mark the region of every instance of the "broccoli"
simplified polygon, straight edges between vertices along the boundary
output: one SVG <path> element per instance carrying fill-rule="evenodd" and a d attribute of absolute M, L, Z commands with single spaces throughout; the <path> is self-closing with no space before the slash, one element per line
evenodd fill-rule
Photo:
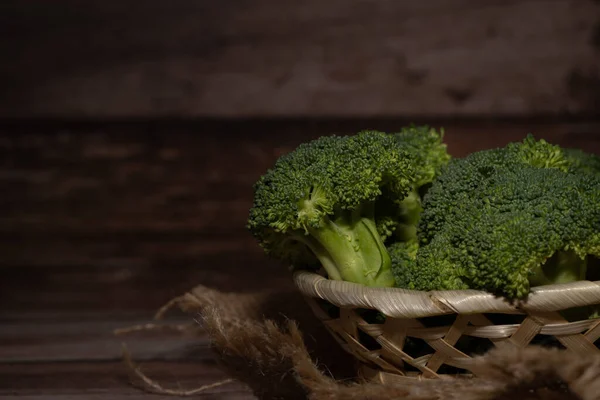
<path fill-rule="evenodd" d="M 395 278 L 396 284 L 395 286 L 402 288 L 409 288 L 417 290 L 424 290 L 425 285 L 418 284 L 413 284 L 414 278 L 412 273 L 413 267 L 419 248 L 419 243 L 416 238 L 412 238 L 406 241 L 400 241 L 392 243 L 387 246 L 392 263 L 392 272 Z M 425 276 L 422 272 L 419 278 Z M 432 273 L 435 270 L 431 269 Z M 439 285 L 433 285 L 436 287 Z"/>
<path fill-rule="evenodd" d="M 480 151 L 461 159 L 453 159 L 445 170 L 433 183 L 424 198 L 422 212 L 418 228 L 418 242 L 393 244 L 388 247 L 393 263 L 393 272 L 399 287 L 420 290 L 446 290 L 470 288 L 489 291 L 513 299 L 524 299 L 532 286 L 585 279 L 588 256 L 600 256 L 600 174 L 595 174 L 575 160 L 590 159 L 580 155 L 576 157 L 557 146 L 529 136 L 522 142 L 510 144 L 504 148 Z"/>
<path fill-rule="evenodd" d="M 418 126 L 412 125 L 401 130 L 393 135 L 402 147 L 410 154 L 414 171 L 411 188 L 408 194 L 403 198 L 383 194 L 378 201 L 376 210 L 383 210 L 383 214 L 379 220 L 380 234 L 384 240 L 406 242 L 416 238 L 416 229 L 422 209 L 422 197 L 426 192 L 432 182 L 441 172 L 451 158 L 443 141 L 443 129 L 439 132 L 428 126 Z"/>
<path fill-rule="evenodd" d="M 578 149 L 566 148 L 564 149 L 565 157 L 568 161 L 570 165 L 570 169 L 575 172 L 579 172 L 596 174 L 600 174 L 600 156 L 593 154 L 588 153 Z"/>
<path fill-rule="evenodd" d="M 400 223 L 396 217 L 402 213 L 402 201 L 422 182 L 430 181 L 441 162 L 432 155 L 421 154 L 418 136 L 423 135 L 423 146 L 437 145 L 434 131 L 411 128 L 414 132 L 402 131 L 396 135 L 373 131 L 364 131 L 348 136 L 324 136 L 300 145 L 293 151 L 279 158 L 273 167 L 258 180 L 254 187 L 254 203 L 248 219 L 248 228 L 268 255 L 301 268 L 316 268 L 322 266 L 330 279 L 347 281 L 372 286 L 391 287 L 396 283 L 391 271 L 391 260 L 383 241 L 396 230 Z M 436 165 L 425 171 L 431 160 Z"/>
<path fill-rule="evenodd" d="M 373 286 L 393 286 L 394 279 L 391 273 L 391 261 L 378 231 L 375 219 L 375 202 L 381 195 L 383 190 L 400 198 L 405 197 L 410 189 L 413 168 L 408 153 L 401 149 L 397 141 L 389 134 L 371 131 L 365 131 L 353 136 L 325 136 L 299 146 L 294 151 L 279 158 L 272 169 L 262 176 L 254 186 L 254 204 L 250 211 L 248 226 L 251 232 L 269 255 L 299 267 L 322 266 L 330 279 L 343 280 Z"/>

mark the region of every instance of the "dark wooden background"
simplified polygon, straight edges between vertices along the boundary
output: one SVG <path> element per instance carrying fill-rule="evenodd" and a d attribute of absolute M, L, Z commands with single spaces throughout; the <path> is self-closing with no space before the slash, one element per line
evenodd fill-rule
<path fill-rule="evenodd" d="M 117 2 L 68 0 L 3 0 L 0 5 L 0 45 L 2 50 L 0 104 L 0 115 L 9 117 L 38 115 L 95 117 L 200 116 L 240 117 L 271 116 L 443 115 L 450 117 L 469 115 L 593 114 L 599 110 L 599 88 L 600 4 L 592 0 L 432 0 L 425 2 L 388 0 L 219 0 L 122 0 Z"/>
<path fill-rule="evenodd" d="M 600 154 L 600 5 L 593 1 L 431 1 L 427 2 L 367 1 L 298 2 L 269 0 L 80 2 L 73 0 L 20 2 L 9 0 L 0 4 L 0 236 L 0 399 L 18 397 L 34 399 L 145 398 L 145 394 L 130 386 L 120 359 L 120 340 L 111 336 L 111 329 L 147 321 L 161 304 L 199 283 L 228 291 L 249 291 L 275 286 L 293 290 L 286 269 L 265 257 L 244 227 L 252 196 L 252 184 L 279 155 L 312 138 L 331 133 L 352 133 L 365 128 L 392 131 L 411 121 L 445 127 L 450 152 L 456 156 L 520 139 L 530 132 L 561 145 L 579 147 Z M 187 388 L 223 378 L 207 350 L 207 338 L 145 335 L 126 340 L 151 377 Z M 213 391 L 209 398 L 250 398 L 245 388 L 237 384 Z"/>

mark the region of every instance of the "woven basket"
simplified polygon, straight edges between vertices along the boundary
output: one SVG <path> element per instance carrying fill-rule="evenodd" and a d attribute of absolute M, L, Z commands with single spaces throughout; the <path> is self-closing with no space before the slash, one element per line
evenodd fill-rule
<path fill-rule="evenodd" d="M 525 303 L 511 304 L 505 300 L 486 292 L 473 290 L 420 292 L 395 288 L 373 288 L 347 282 L 330 280 L 318 274 L 306 271 L 294 272 L 294 283 L 308 301 L 316 315 L 345 349 L 358 360 L 364 378 L 381 382 L 398 381 L 417 378 L 432 378 L 467 377 L 476 375 L 470 368 L 472 357 L 492 347 L 514 346 L 523 347 L 535 344 L 542 344 L 563 347 L 568 351 L 583 355 L 600 352 L 595 343 L 600 337 L 600 319 L 584 319 L 569 323 L 559 312 L 578 307 L 600 304 L 600 282 L 580 281 L 575 283 L 535 287 Z"/>

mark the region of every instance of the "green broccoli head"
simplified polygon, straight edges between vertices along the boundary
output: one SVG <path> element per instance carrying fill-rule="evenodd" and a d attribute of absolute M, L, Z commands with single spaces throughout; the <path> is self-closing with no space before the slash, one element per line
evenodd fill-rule
<path fill-rule="evenodd" d="M 593 154 L 582 151 L 584 150 L 569 148 L 565 148 L 564 151 L 565 156 L 568 161 L 569 165 L 569 169 L 573 172 L 579 173 L 583 173 L 600 174 L 600 156 Z"/>
<path fill-rule="evenodd" d="M 375 204 L 384 191 L 395 198 L 404 198 L 411 189 L 414 170 L 410 156 L 391 135 L 373 131 L 365 131 L 353 136 L 326 136 L 301 145 L 292 152 L 279 158 L 272 169 L 260 178 L 254 186 L 254 203 L 249 215 L 248 228 L 269 255 L 297 266 L 323 266 L 330 278 L 365 284 L 371 286 L 393 286 L 394 280 L 390 270 L 391 262 L 377 227 Z"/>
<path fill-rule="evenodd" d="M 451 159 L 451 157 L 447 151 L 447 145 L 443 142 L 444 130 L 438 132 L 434 129 L 428 126 L 417 126 L 413 125 L 403 129 L 393 135 L 403 148 L 413 155 L 415 170 L 414 185 L 419 188 L 431 183 L 441 172 Z"/>
<path fill-rule="evenodd" d="M 569 164 L 565 157 L 561 156 L 562 152 L 560 147 L 549 143 L 543 140 L 537 141 L 529 134 L 522 142 L 512 143 L 503 148 L 485 150 L 472 153 L 464 158 L 451 160 L 444 173 L 439 176 L 428 191 L 424 206 L 425 210 L 422 214 L 419 229 L 419 239 L 421 243 L 428 243 L 438 231 L 458 212 L 475 197 L 480 198 L 487 196 L 485 192 L 486 186 L 490 184 L 498 174 L 518 171 L 525 167 L 555 169 L 567 172 Z"/>
<path fill-rule="evenodd" d="M 395 241 L 409 241 L 416 238 L 416 229 L 422 209 L 422 197 L 426 192 L 431 183 L 437 177 L 450 161 L 451 157 L 447 151 L 447 146 L 443 141 L 443 130 L 437 131 L 429 126 L 418 126 L 412 125 L 393 134 L 401 147 L 409 154 L 413 164 L 412 188 L 408 194 L 403 198 L 385 192 L 378 201 L 377 210 L 382 210 L 382 217 L 378 219 L 378 226 L 380 233 L 384 239 L 391 238 L 390 242 Z"/>
<path fill-rule="evenodd" d="M 521 142 L 509 143 L 506 148 L 502 150 L 507 156 L 516 158 L 515 162 L 510 163 L 517 168 L 521 163 L 538 168 L 554 168 L 567 172 L 572 164 L 569 159 L 565 156 L 564 150 L 560 146 L 551 144 L 543 139 L 537 140 L 530 134 Z"/>
<path fill-rule="evenodd" d="M 560 148 L 528 137 L 525 141 L 499 149 L 481 151 L 451 162 L 447 169 L 434 183 L 424 199 L 424 210 L 419 227 L 419 247 L 414 257 L 398 255 L 391 251 L 396 278 L 399 286 L 420 290 L 442 290 L 471 288 L 490 291 L 513 299 L 526 297 L 532 285 L 574 281 L 585 278 L 587 255 L 600 256 L 600 177 L 592 174 L 576 172 L 568 158 L 564 157 Z"/>

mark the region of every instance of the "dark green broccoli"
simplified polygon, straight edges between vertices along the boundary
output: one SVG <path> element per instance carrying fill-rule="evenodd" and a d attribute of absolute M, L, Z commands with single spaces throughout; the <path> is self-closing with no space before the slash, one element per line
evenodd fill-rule
<path fill-rule="evenodd" d="M 414 132 L 403 131 L 397 135 L 373 131 L 365 131 L 349 136 L 325 136 L 299 146 L 293 151 L 279 158 L 272 169 L 260 178 L 254 187 L 254 204 L 250 212 L 248 227 L 267 253 L 296 267 L 323 267 L 330 279 L 343 280 L 373 286 L 393 286 L 395 281 L 391 271 L 391 261 L 383 241 L 401 224 L 396 218 L 402 211 L 402 200 L 421 182 L 430 181 L 440 162 L 435 158 L 436 166 L 424 168 L 435 157 L 419 153 L 418 139 L 431 148 L 435 139 L 431 130 L 421 131 L 412 128 Z"/>
<path fill-rule="evenodd" d="M 570 165 L 570 170 L 577 172 L 589 173 L 596 174 L 600 174 L 600 156 L 593 154 L 582 151 L 584 150 L 569 148 L 564 148 L 565 157 L 566 157 Z"/>
<path fill-rule="evenodd" d="M 411 179 L 414 170 L 408 154 L 391 135 L 379 132 L 367 131 L 351 136 L 325 136 L 299 146 L 292 152 L 279 158 L 272 169 L 260 178 L 254 188 L 254 204 L 250 212 L 248 227 L 268 254 L 299 267 L 321 265 L 331 279 L 342 280 L 373 286 L 393 286 L 394 280 L 390 268 L 391 264 L 389 256 L 378 231 L 375 219 L 375 203 L 384 190 L 400 198 L 405 197 L 411 188 Z"/>
<path fill-rule="evenodd" d="M 414 186 L 416 190 L 432 182 L 441 172 L 447 165 L 451 158 L 447 151 L 447 146 L 443 141 L 444 132 L 443 129 L 438 132 L 434 129 L 428 126 L 417 126 L 413 125 L 403 129 L 393 135 L 396 139 L 413 157 L 413 162 L 415 166 Z"/>
<path fill-rule="evenodd" d="M 378 201 L 376 210 L 382 210 L 382 217 L 378 218 L 381 236 L 385 239 L 391 238 L 391 241 L 408 241 L 416 238 L 416 229 L 422 209 L 422 197 L 426 192 L 431 183 L 441 172 L 451 158 L 443 141 L 443 129 L 439 132 L 428 126 L 413 126 L 404 128 L 393 135 L 399 143 L 410 155 L 414 169 L 412 188 L 406 197 L 402 198 L 384 193 Z"/>
<path fill-rule="evenodd" d="M 392 261 L 392 269 L 396 282 L 396 287 L 418 290 L 425 290 L 421 284 L 413 284 L 412 282 L 415 278 L 413 271 L 415 262 L 419 248 L 418 239 L 414 238 L 406 241 L 400 241 L 392 243 L 387 246 L 390 257 Z M 419 279 L 425 275 L 426 270 L 420 275 Z M 434 273 L 433 268 L 430 272 Z"/>
<path fill-rule="evenodd" d="M 596 154 L 591 154 L 579 149 L 569 148 L 565 148 L 564 151 L 567 158 L 570 164 L 570 169 L 572 172 L 589 173 L 600 175 L 600 156 Z M 588 257 L 588 273 L 586 279 L 594 281 L 600 281 L 600 257 Z M 600 311 L 596 311 L 596 315 L 600 315 Z"/>
<path fill-rule="evenodd" d="M 455 159 L 432 185 L 424 198 L 423 211 L 418 229 L 418 243 L 390 245 L 390 252 L 398 286 L 418 290 L 481 289 L 515 299 L 526 298 L 531 286 L 585 279 L 588 255 L 600 256 L 600 176 L 589 173 L 580 168 L 558 147 L 530 136 L 521 143 L 512 143 L 504 148 L 476 152 L 462 159 Z"/>

